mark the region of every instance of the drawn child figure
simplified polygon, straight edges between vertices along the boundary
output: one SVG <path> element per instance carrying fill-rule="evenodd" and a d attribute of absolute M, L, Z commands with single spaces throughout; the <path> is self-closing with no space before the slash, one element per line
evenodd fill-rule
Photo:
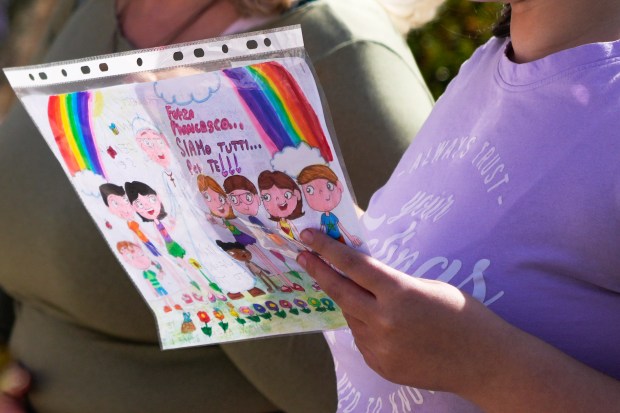
<path fill-rule="evenodd" d="M 241 215 L 246 216 L 249 222 L 248 227 L 257 238 L 263 247 L 269 250 L 273 255 L 274 252 L 264 240 L 266 238 L 272 242 L 280 252 L 295 259 L 297 255 L 297 249 L 291 249 L 286 241 L 280 234 L 276 233 L 258 218 L 258 214 L 261 200 L 255 185 L 247 178 L 241 175 L 232 175 L 225 179 L 223 186 L 229 201 L 234 211 Z"/>
<path fill-rule="evenodd" d="M 189 263 L 184 260 L 186 254 L 186 250 L 174 240 L 164 225 L 162 221 L 167 215 L 164 207 L 157 193 L 148 185 L 138 181 L 125 182 L 125 191 L 133 209 L 141 218 L 145 222 L 152 222 L 164 241 L 167 250 L 170 256 L 174 258 L 177 264 L 189 274 L 194 273 L 194 269 Z M 217 299 L 222 301 L 226 301 L 226 297 L 212 288 L 212 286 L 204 282 L 203 278 L 199 274 L 196 278 L 190 276 L 191 280 L 198 279 L 201 285 L 205 290 L 210 301 L 213 302 Z"/>
<path fill-rule="evenodd" d="M 276 290 L 280 289 L 269 276 L 270 272 L 256 264 L 252 260 L 252 253 L 242 244 L 238 242 L 233 242 L 229 243 L 216 240 L 217 245 L 224 251 L 228 253 L 233 258 L 238 261 L 244 262 L 249 271 L 256 277 L 261 280 L 266 287 L 268 292 L 273 292 Z M 259 289 L 255 287 L 258 291 L 263 291 Z M 260 294 L 254 295 L 255 296 Z"/>
<path fill-rule="evenodd" d="M 122 241 L 117 243 L 117 250 L 121 255 L 124 262 L 129 265 L 143 272 L 143 277 L 153 289 L 156 296 L 162 298 L 165 304 L 163 310 L 167 313 L 174 309 L 182 311 L 182 307 L 174 302 L 169 295 L 167 291 L 160 282 L 159 277 L 164 275 L 161 265 L 147 257 L 138 245 L 128 241 Z"/>
<path fill-rule="evenodd" d="M 156 247 L 141 229 L 138 222 L 134 221 L 135 212 L 129 200 L 126 195 L 125 189 L 121 186 L 109 183 L 100 185 L 99 189 L 104 203 L 112 214 L 126 221 L 128 228 L 132 231 L 135 236 L 135 240 L 141 242 L 151 254 L 155 258 L 162 257 L 161 263 L 165 268 L 166 272 L 172 276 L 179 287 L 184 288 L 188 281 L 179 276 L 176 269 L 167 259 L 163 259 L 162 255 Z M 200 291 L 198 284 L 189 283 Z M 191 297 L 185 301 L 189 304 L 193 301 Z M 194 297 L 198 299 L 198 295 L 194 292 Z"/>
<path fill-rule="evenodd" d="M 107 183 L 100 185 L 99 189 L 103 201 L 110 213 L 120 218 L 126 222 L 128 227 L 134 234 L 145 246 L 154 257 L 158 257 L 162 255 L 157 248 L 141 230 L 138 223 L 134 221 L 135 213 L 126 195 L 125 189 L 121 186 L 110 183 Z"/>
<path fill-rule="evenodd" d="M 195 227 L 194 223 L 189 222 L 181 211 L 182 207 L 179 199 L 191 200 L 193 196 L 183 189 L 186 187 L 178 181 L 173 172 L 172 163 L 173 158 L 169 143 L 165 135 L 151 122 L 137 115 L 132 122 L 132 128 L 136 144 L 149 160 L 161 168 L 161 187 L 165 188 L 165 199 L 167 199 L 167 209 L 168 219 L 175 223 L 176 232 L 183 231 L 190 248 L 198 256 L 188 261 L 199 265 L 203 259 L 200 248 L 195 243 L 191 234 L 191 229 Z M 200 301 L 198 296 L 193 295 Z"/>
<path fill-rule="evenodd" d="M 247 178 L 241 175 L 233 175 L 226 178 L 223 184 L 224 189 L 235 212 L 248 218 L 249 224 L 240 218 L 259 241 L 262 247 L 270 252 L 273 257 L 284 265 L 289 274 L 301 279 L 298 272 L 294 270 L 287 264 L 286 257 L 295 260 L 298 254 L 298 249 L 296 245 L 271 229 L 257 217 L 261 200 L 255 185 Z M 270 260 L 267 266 L 274 273 L 273 267 L 279 268 Z M 279 269 L 276 273 L 281 273 Z M 271 243 L 267 242 L 268 239 Z"/>
<path fill-rule="evenodd" d="M 299 174 L 296 181 L 302 186 L 304 196 L 309 207 L 318 212 L 322 212 L 320 224 L 320 229 L 329 236 L 346 245 L 345 235 L 354 247 L 359 247 L 362 243 L 360 238 L 349 233 L 342 224 L 337 216 L 332 212 L 340 203 L 344 189 L 336 174 L 326 165 L 317 164 L 305 167 Z"/>
<path fill-rule="evenodd" d="M 197 182 L 199 190 L 203 196 L 205 203 L 209 209 L 212 217 L 220 218 L 220 220 L 214 220 L 210 218 L 211 222 L 221 225 L 229 230 L 236 241 L 242 245 L 250 252 L 261 260 L 266 266 L 270 267 L 274 275 L 281 279 L 284 285 L 279 288 L 283 292 L 292 292 L 293 290 L 304 291 L 304 289 L 301 285 L 294 283 L 268 258 L 260 247 L 256 245 L 257 241 L 254 237 L 242 231 L 235 225 L 231 221 L 237 218 L 229 201 L 225 191 L 213 178 L 202 174 L 197 177 Z"/>
<path fill-rule="evenodd" d="M 260 173 L 258 179 L 258 184 L 264 208 L 269 213 L 269 219 L 277 222 L 280 231 L 299 245 L 300 249 L 305 249 L 299 241 L 299 233 L 292 221 L 304 215 L 300 189 L 293 179 L 284 173 L 279 171 L 269 171 L 267 170 Z"/>

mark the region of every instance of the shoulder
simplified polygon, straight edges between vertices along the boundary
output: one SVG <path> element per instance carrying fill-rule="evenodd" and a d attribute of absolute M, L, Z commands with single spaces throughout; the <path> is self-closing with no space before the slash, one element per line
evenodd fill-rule
<path fill-rule="evenodd" d="M 317 0 L 299 8 L 285 15 L 274 24 L 279 25 L 301 24 L 303 30 L 305 47 L 311 59 L 315 64 L 322 59 L 344 48 L 350 48 L 362 44 L 371 45 L 375 48 L 387 49 L 394 53 L 410 65 L 415 65 L 412 55 L 404 39 L 394 28 L 388 16 L 378 3 L 373 0 Z"/>
<path fill-rule="evenodd" d="M 472 55 L 461 65 L 457 74 L 449 84 L 445 91 L 437 103 L 443 102 L 448 97 L 462 94 L 464 88 L 469 88 L 483 83 L 492 81 L 494 77 L 493 73 L 497 70 L 497 66 L 506 49 L 510 42 L 509 39 L 505 39 L 492 37 L 484 44 L 476 49 Z"/>
<path fill-rule="evenodd" d="M 504 55 L 506 49 L 510 43 L 510 40 L 506 38 L 491 37 L 486 43 L 476 49 L 469 59 L 466 60 L 460 67 L 458 75 L 463 76 L 468 74 L 475 70 L 476 67 L 481 66 L 490 67 L 493 62 L 498 62 L 502 55 Z"/>
<path fill-rule="evenodd" d="M 116 20 L 114 6 L 114 0 L 89 0 L 82 3 L 66 23 L 52 44 L 44 59 L 46 62 L 81 58 L 96 55 L 111 53 L 113 45 L 113 37 L 116 30 Z"/>

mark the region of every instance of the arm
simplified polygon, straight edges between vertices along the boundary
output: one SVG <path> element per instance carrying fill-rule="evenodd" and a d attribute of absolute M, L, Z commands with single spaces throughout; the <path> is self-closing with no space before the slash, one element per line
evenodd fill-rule
<path fill-rule="evenodd" d="M 363 244 L 362 243 L 361 239 L 358 237 L 349 233 L 341 223 L 339 221 L 338 225 L 340 229 L 356 248 Z"/>
<path fill-rule="evenodd" d="M 542 341 L 508 324 L 474 299 L 448 284 L 410 277 L 329 238 L 317 231 L 305 230 L 302 235 L 303 241 L 350 277 L 341 276 L 313 254 L 303 252 L 297 260 L 320 284 L 323 289 L 341 306 L 356 342 L 368 365 L 388 380 L 406 385 L 455 393 L 475 403 L 487 412 L 535 412 L 558 413 L 570 411 L 574 413 L 608 412 L 620 406 L 620 382 L 581 363 Z"/>
<path fill-rule="evenodd" d="M 290 220 L 288 221 L 295 240 L 299 240 L 300 238 L 300 234 L 294 223 Z"/>

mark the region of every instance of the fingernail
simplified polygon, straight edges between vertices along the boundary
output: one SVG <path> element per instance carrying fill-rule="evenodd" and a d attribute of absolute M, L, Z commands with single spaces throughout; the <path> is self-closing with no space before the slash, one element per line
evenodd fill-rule
<path fill-rule="evenodd" d="M 304 253 L 302 253 L 298 255 L 297 259 L 297 263 L 305 269 L 307 261 L 307 260 Z"/>
<path fill-rule="evenodd" d="M 311 230 L 306 229 L 300 234 L 301 240 L 306 244 L 310 244 L 312 243 L 314 238 L 313 234 Z"/>

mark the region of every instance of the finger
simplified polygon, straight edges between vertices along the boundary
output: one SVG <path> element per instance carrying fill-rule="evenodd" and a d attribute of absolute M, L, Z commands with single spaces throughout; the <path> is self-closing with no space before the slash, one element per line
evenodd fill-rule
<path fill-rule="evenodd" d="M 373 310 L 377 305 L 375 298 L 372 294 L 352 281 L 338 273 L 321 259 L 315 255 L 309 252 L 301 252 L 298 257 L 297 262 L 309 274 L 314 277 L 324 291 L 341 307 L 343 311 L 359 319 L 363 319 L 370 316 Z"/>
<path fill-rule="evenodd" d="M 30 382 L 30 375 L 26 370 L 13 363 L 8 366 L 2 373 L 0 377 L 0 393 L 8 397 L 15 398 L 20 398 L 26 395 Z"/>
<path fill-rule="evenodd" d="M 345 274 L 352 280 L 359 285 L 375 294 L 385 288 L 386 279 L 393 270 L 374 259 L 333 239 L 319 231 L 312 229 L 306 229 L 301 234 L 302 241 L 306 244 L 313 250 L 325 258 L 333 265 Z"/>

